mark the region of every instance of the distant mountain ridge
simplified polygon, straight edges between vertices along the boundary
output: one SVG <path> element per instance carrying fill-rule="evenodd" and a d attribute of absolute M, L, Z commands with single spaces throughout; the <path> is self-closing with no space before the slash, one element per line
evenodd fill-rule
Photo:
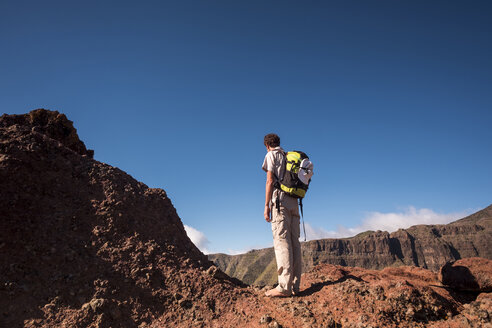
<path fill-rule="evenodd" d="M 407 265 L 421 267 L 436 271 L 447 262 L 470 257 L 479 257 L 492 259 L 492 204 L 486 208 L 469 216 L 445 225 L 419 225 L 389 233 L 385 231 L 367 231 L 350 238 L 314 240 L 302 243 L 303 271 L 306 272 L 318 264 L 324 263 L 372 269 L 381 269 L 386 267 Z M 275 256 L 273 248 L 266 248 L 237 255 L 213 254 L 207 255 L 219 268 L 229 275 L 239 279 L 248 284 L 259 285 L 273 284 L 277 282 Z"/>

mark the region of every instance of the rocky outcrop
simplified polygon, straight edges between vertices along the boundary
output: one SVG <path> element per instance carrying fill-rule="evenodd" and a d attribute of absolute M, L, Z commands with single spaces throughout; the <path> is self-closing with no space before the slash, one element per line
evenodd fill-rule
<path fill-rule="evenodd" d="M 211 319 L 217 309 L 230 306 L 228 301 L 223 302 L 213 294 L 227 291 L 229 298 L 239 292 L 234 283 L 225 279 L 220 281 L 207 272 L 211 264 L 187 237 L 183 225 L 165 191 L 160 189 L 152 189 L 118 169 L 92 159 L 93 152 L 87 150 L 70 121 L 61 113 L 44 110 L 37 110 L 25 115 L 3 115 L 0 119 L 0 327 L 111 327 L 136 327 L 161 317 L 171 323 L 192 315 L 187 308 L 191 303 L 204 321 Z M 214 303 L 215 311 L 210 308 L 210 302 Z"/>
<path fill-rule="evenodd" d="M 440 281 L 445 285 L 458 290 L 482 292 L 492 292 L 492 260 L 480 258 L 467 258 L 447 263 L 440 269 L 439 276 Z"/>
<path fill-rule="evenodd" d="M 466 258 L 456 261 L 450 262 L 443 266 L 440 271 L 438 277 L 442 284 L 455 292 L 455 298 L 458 299 L 464 295 L 470 296 L 475 292 L 479 294 L 477 298 L 471 301 L 464 301 L 460 313 L 445 321 L 435 322 L 429 326 L 437 328 L 472 327 L 492 327 L 491 321 L 492 317 L 492 261 L 487 259 L 479 258 Z"/>
<path fill-rule="evenodd" d="M 79 138 L 76 130 L 73 126 L 73 122 L 67 119 L 65 115 L 55 111 L 50 111 L 42 109 L 34 110 L 25 115 L 3 115 L 0 119 L 0 128 L 4 128 L 12 130 L 17 128 L 28 131 L 29 129 L 33 132 L 59 142 L 62 145 L 79 154 L 88 156 L 92 158 L 94 153 L 94 150 L 87 150 L 84 143 Z"/>
<path fill-rule="evenodd" d="M 324 263 L 372 269 L 380 269 L 391 266 L 411 265 L 426 268 L 436 272 L 447 262 L 469 257 L 479 257 L 492 259 L 492 205 L 483 210 L 462 219 L 446 225 L 419 225 L 389 233 L 384 231 L 368 231 L 351 238 L 316 240 L 302 243 L 303 269 L 305 273 L 318 264 Z M 249 284 L 260 285 L 272 284 L 276 282 L 276 266 L 273 249 L 269 248 L 232 256 L 224 254 L 210 254 L 209 258 L 224 271 L 228 274 Z"/>

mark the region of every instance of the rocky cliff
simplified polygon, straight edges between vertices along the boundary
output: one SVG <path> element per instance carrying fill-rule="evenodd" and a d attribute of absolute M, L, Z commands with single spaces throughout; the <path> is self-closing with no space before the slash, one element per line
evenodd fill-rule
<path fill-rule="evenodd" d="M 3 115 L 0 119 L 0 327 L 56 326 L 73 327 L 136 327 L 160 318 L 164 321 L 175 322 L 181 320 L 191 313 L 188 309 L 192 307 L 203 321 L 215 317 L 215 311 L 227 305 L 211 294 L 226 291 L 229 298 L 237 293 L 236 284 L 225 279 L 219 283 L 213 277 L 214 271 L 207 272 L 211 264 L 187 237 L 182 223 L 164 190 L 149 188 L 118 169 L 93 159 L 93 151 L 87 150 L 70 121 L 61 113 L 40 109 L 25 115 Z"/>
<path fill-rule="evenodd" d="M 3 115 L 0 119 L 0 327 L 73 327 L 77 328 L 136 327 L 359 327 L 450 327 L 481 327 L 489 325 L 492 314 L 489 287 L 491 262 L 483 259 L 448 264 L 442 272 L 442 280 L 457 286 L 442 286 L 436 273 L 417 267 L 389 268 L 379 271 L 322 264 L 303 275 L 300 295 L 296 297 L 277 299 L 266 298 L 262 289 L 245 286 L 221 272 L 191 243 L 165 190 L 149 188 L 118 169 L 93 159 L 93 154 L 79 139 L 72 123 L 61 113 L 44 110 L 37 110 L 25 115 Z M 467 272 L 468 281 L 454 277 L 454 272 Z M 473 291 L 461 291 L 459 286 L 473 286 Z"/>
<path fill-rule="evenodd" d="M 368 231 L 351 238 L 316 240 L 302 243 L 303 269 L 305 273 L 318 264 L 324 263 L 372 269 L 381 269 L 387 267 L 407 265 L 420 267 L 436 271 L 447 262 L 470 257 L 480 257 L 492 259 L 492 205 L 482 210 L 462 219 L 446 225 L 419 225 L 389 233 L 384 231 Z M 248 284 L 263 285 L 276 283 L 276 266 L 273 248 L 268 249 L 254 250 L 247 253 L 233 256 L 224 254 L 212 254 L 208 257 L 226 273 L 243 281 Z"/>

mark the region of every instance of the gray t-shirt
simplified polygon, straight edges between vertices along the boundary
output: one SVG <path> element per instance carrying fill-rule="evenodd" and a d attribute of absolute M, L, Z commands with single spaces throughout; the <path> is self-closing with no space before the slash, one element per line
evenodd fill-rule
<path fill-rule="evenodd" d="M 283 175 L 284 166 L 282 164 L 285 155 L 283 149 L 279 146 L 268 152 L 265 156 L 264 163 L 263 161 L 262 169 L 266 172 L 270 171 L 274 173 L 276 183 Z"/>

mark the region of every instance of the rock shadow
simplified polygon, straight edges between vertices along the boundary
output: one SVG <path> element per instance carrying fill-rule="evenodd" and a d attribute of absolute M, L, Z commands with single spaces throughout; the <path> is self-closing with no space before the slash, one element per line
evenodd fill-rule
<path fill-rule="evenodd" d="M 454 262 L 448 262 L 441 268 L 442 282 L 445 285 L 459 290 L 468 291 L 479 291 L 480 287 L 475 277 L 469 269 L 468 267 L 457 265 L 453 265 Z"/>
<path fill-rule="evenodd" d="M 349 279 L 354 280 L 359 282 L 363 282 L 364 280 L 359 277 L 350 274 L 342 277 L 335 281 L 327 281 L 315 283 L 306 289 L 300 292 L 299 292 L 298 296 L 309 296 L 314 294 L 315 293 L 320 291 L 323 287 L 332 285 L 342 283 Z"/>

